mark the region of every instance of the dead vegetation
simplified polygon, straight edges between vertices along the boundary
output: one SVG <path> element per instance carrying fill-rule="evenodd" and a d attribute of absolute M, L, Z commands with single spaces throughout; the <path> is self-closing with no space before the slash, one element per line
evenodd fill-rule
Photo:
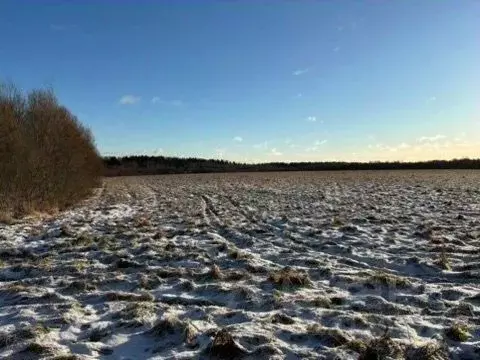
<path fill-rule="evenodd" d="M 27 345 L 24 350 L 21 351 L 21 354 L 28 356 L 27 354 L 33 354 L 44 357 L 54 355 L 54 353 L 55 349 L 50 346 L 44 345 L 37 342 L 32 342 Z"/>
<path fill-rule="evenodd" d="M 459 322 L 455 322 L 449 327 L 445 329 L 445 336 L 449 339 L 453 341 L 460 342 L 464 342 L 468 340 L 471 336 L 468 325 Z"/>
<path fill-rule="evenodd" d="M 0 349 L 8 346 L 14 343 L 22 342 L 22 341 L 34 339 L 38 338 L 48 333 L 48 329 L 43 326 L 39 324 L 39 325 L 24 327 L 25 328 L 16 329 L 11 332 L 0 332 Z"/>
<path fill-rule="evenodd" d="M 109 292 L 104 295 L 106 300 L 109 301 L 116 301 L 139 302 L 150 302 L 155 300 L 154 296 L 152 294 L 148 293 L 142 293 L 138 294 L 134 293 L 118 292 Z"/>
<path fill-rule="evenodd" d="M 155 317 L 155 311 L 156 309 L 154 303 L 148 302 L 131 302 L 133 303 L 128 303 L 126 307 L 117 314 L 118 317 L 124 320 L 126 320 L 128 325 L 135 326 L 140 326 L 148 324 L 152 322 Z"/>
<path fill-rule="evenodd" d="M 351 339 L 342 331 L 338 329 L 324 327 L 318 324 L 315 324 L 308 326 L 307 331 L 310 334 L 315 336 L 319 341 L 326 346 L 331 347 L 338 347 L 347 344 Z"/>
<path fill-rule="evenodd" d="M 268 279 L 275 285 L 280 287 L 303 286 L 307 286 L 311 284 L 311 281 L 307 274 L 301 271 L 294 269 L 290 267 L 285 267 L 281 269 L 271 273 Z"/>
<path fill-rule="evenodd" d="M 177 339 L 184 342 L 189 346 L 196 346 L 197 342 L 196 337 L 197 339 L 198 330 L 189 322 L 180 320 L 176 315 L 168 314 L 158 321 L 148 332 L 148 334 L 162 338 L 171 335 L 175 335 L 179 338 Z"/>
<path fill-rule="evenodd" d="M 450 260 L 444 247 L 443 246 L 437 258 L 434 263 L 438 266 L 444 270 L 451 271 L 452 269 Z"/>
<path fill-rule="evenodd" d="M 436 342 L 427 342 L 427 343 L 416 345 L 414 344 L 406 348 L 404 356 L 405 360 L 449 360 L 448 346 L 444 343 Z"/>
<path fill-rule="evenodd" d="M 219 280 L 223 279 L 223 275 L 218 265 L 214 264 L 208 273 L 208 277 L 212 279 Z"/>
<path fill-rule="evenodd" d="M 375 285 L 377 284 L 383 286 L 403 288 L 411 286 L 411 282 L 408 279 L 382 271 L 376 271 L 373 275 L 372 274 L 366 282 L 368 284 Z"/>
<path fill-rule="evenodd" d="M 359 347 L 360 353 L 358 360 L 367 360 L 390 359 L 402 359 L 403 354 L 404 350 L 401 345 L 394 341 L 388 334 L 388 328 L 383 335 L 379 337 L 373 339 L 366 343 L 364 347 Z"/>
<path fill-rule="evenodd" d="M 215 359 L 236 359 L 240 358 L 244 356 L 248 353 L 245 349 L 235 342 L 233 337 L 230 332 L 226 329 L 222 329 L 215 334 L 214 338 L 209 345 L 205 350 L 205 355 L 212 357 Z"/>

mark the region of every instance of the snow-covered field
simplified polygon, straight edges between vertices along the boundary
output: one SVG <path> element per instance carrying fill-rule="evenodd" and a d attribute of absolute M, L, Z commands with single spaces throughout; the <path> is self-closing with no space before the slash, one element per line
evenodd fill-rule
<path fill-rule="evenodd" d="M 79 207 L 47 219 L 32 218 L 0 227 L 0 357 L 11 359 L 197 359 L 222 358 L 269 359 L 359 359 L 480 359 L 480 171 L 396 171 L 392 172 L 349 172 L 179 175 L 107 179 L 96 195 Z"/>

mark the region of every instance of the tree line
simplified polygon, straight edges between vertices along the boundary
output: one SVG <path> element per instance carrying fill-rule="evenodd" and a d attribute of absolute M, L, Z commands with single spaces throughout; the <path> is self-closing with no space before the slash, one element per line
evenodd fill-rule
<path fill-rule="evenodd" d="M 439 160 L 412 162 L 288 162 L 277 162 L 253 164 L 240 163 L 225 160 L 194 158 L 187 158 L 156 156 L 143 156 L 104 157 L 105 176 L 119 176 L 142 175 L 195 173 L 228 172 L 260 172 L 283 171 L 328 171 L 351 170 L 394 170 L 407 169 L 411 170 L 418 169 L 480 169 L 480 159 L 467 159 Z"/>

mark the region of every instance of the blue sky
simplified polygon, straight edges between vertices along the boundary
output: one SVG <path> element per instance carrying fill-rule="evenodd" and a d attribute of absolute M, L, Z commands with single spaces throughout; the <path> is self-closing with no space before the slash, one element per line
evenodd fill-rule
<path fill-rule="evenodd" d="M 61 102 L 68 107 L 94 132 L 101 154 L 156 154 L 221 158 L 251 162 L 266 161 L 345 160 L 411 160 L 468 156 L 480 158 L 480 42 L 480 1 L 399 0 L 395 1 L 163 1 L 4 1 L 0 1 L 0 31 L 3 35 L 0 50 L 0 79 L 13 81 L 25 90 L 42 86 L 52 86 Z"/>

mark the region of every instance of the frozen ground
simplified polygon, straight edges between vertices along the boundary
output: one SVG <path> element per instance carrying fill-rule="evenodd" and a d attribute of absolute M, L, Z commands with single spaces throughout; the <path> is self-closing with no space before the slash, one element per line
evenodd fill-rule
<path fill-rule="evenodd" d="M 420 172 L 391 172 L 293 173 L 159 176 L 108 179 L 96 196 L 77 208 L 49 219 L 26 219 L 14 224 L 0 226 L 0 357 L 12 359 L 192 359 L 227 358 L 270 359 L 376 359 L 375 350 L 381 359 L 480 359 L 480 171 Z"/>

